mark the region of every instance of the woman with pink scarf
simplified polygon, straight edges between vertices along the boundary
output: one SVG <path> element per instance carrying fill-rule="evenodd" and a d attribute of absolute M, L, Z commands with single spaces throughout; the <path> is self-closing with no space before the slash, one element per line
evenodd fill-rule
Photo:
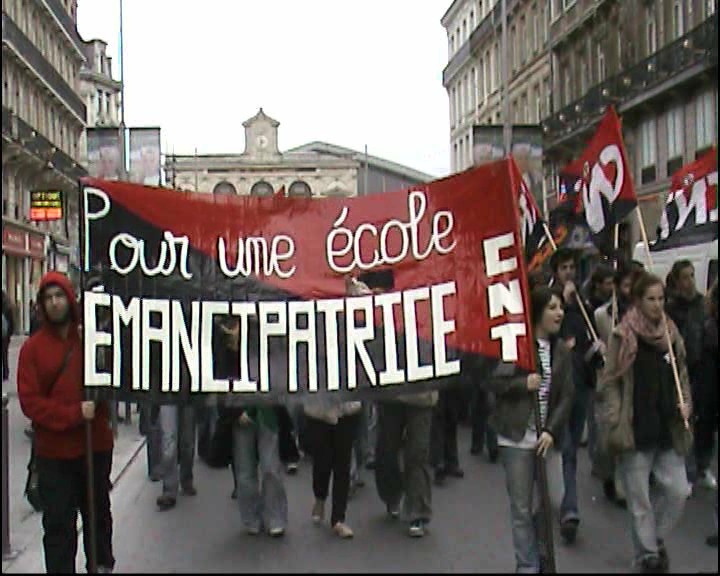
<path fill-rule="evenodd" d="M 664 288 L 660 279 L 647 273 L 636 279 L 632 292 L 633 304 L 610 338 L 605 371 L 598 388 L 604 405 L 604 417 L 609 451 L 617 455 L 632 521 L 632 532 L 636 563 L 645 573 L 664 572 L 670 567 L 664 540 L 681 517 L 690 489 L 685 472 L 685 456 L 692 445 L 692 437 L 685 425 L 691 414 L 691 401 L 684 344 L 676 326 L 664 313 Z M 667 324 L 680 378 L 682 399 L 677 394 L 666 333 Z M 650 477 L 652 473 L 660 493 L 657 498 L 650 498 Z"/>

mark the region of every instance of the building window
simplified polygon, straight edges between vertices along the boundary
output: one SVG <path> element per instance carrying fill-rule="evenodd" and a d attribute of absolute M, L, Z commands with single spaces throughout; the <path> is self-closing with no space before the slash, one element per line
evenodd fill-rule
<path fill-rule="evenodd" d="M 529 114 L 528 93 L 523 93 L 521 100 L 521 123 L 529 123 L 530 121 Z"/>
<path fill-rule="evenodd" d="M 471 100 L 472 112 L 474 116 L 477 107 L 478 80 L 477 69 L 472 67 L 472 72 L 471 79 L 472 77 L 471 94 Z"/>
<path fill-rule="evenodd" d="M 470 15 L 470 28 L 471 34 L 473 30 L 474 30 L 476 22 L 475 21 L 475 14 L 474 10 L 471 10 Z"/>
<path fill-rule="evenodd" d="M 543 91 L 545 102 L 543 110 L 542 117 L 543 118 L 550 114 L 552 110 L 552 93 L 550 85 L 550 78 L 546 77 L 543 81 Z"/>
<path fill-rule="evenodd" d="M 462 171 L 464 167 L 464 139 L 460 138 L 459 143 L 458 166 L 457 164 L 458 171 Z"/>
<path fill-rule="evenodd" d="M 237 191 L 233 185 L 226 180 L 221 181 L 213 189 L 213 193 L 217 196 L 237 196 Z"/>
<path fill-rule="evenodd" d="M 297 180 L 291 184 L 288 190 L 288 196 L 293 197 L 308 197 L 308 198 L 312 196 L 311 188 L 305 181 Z"/>
<path fill-rule="evenodd" d="M 714 133 L 716 104 L 714 91 L 710 89 L 698 94 L 695 101 L 696 117 L 696 148 L 701 151 L 713 144 L 715 137 Z"/>
<path fill-rule="evenodd" d="M 650 9 L 648 9 L 648 19 L 646 25 L 646 46 L 647 50 L 646 55 L 649 56 L 653 54 L 657 51 L 657 39 L 655 17 L 650 15 Z"/>
<path fill-rule="evenodd" d="M 452 87 L 450 102 L 451 126 L 455 126 L 457 119 L 457 110 L 456 105 L 457 91 L 457 87 Z"/>
<path fill-rule="evenodd" d="M 683 111 L 682 106 L 676 106 L 668 111 L 666 116 L 667 126 L 668 163 L 672 160 L 683 157 L 684 153 L 684 132 Z"/>
<path fill-rule="evenodd" d="M 534 103 L 535 111 L 535 115 L 534 119 L 531 119 L 531 122 L 536 123 L 540 123 L 543 117 L 542 110 L 542 100 L 541 93 L 540 84 L 536 84 L 533 90 Z"/>
<path fill-rule="evenodd" d="M 583 57 L 581 53 L 578 53 L 578 58 L 580 62 L 580 80 L 581 90 L 580 92 L 581 96 L 586 94 L 588 87 L 589 82 L 588 75 L 588 64 L 587 60 Z"/>
<path fill-rule="evenodd" d="M 484 102 L 486 98 L 485 70 L 485 61 L 481 57 L 479 67 L 480 71 L 478 81 L 479 82 L 478 87 L 478 91 L 480 99 L 480 102 Z"/>
<path fill-rule="evenodd" d="M 453 171 L 457 171 L 457 163 L 458 147 L 457 143 L 453 143 L 453 151 L 452 162 L 453 166 L 452 167 Z"/>
<path fill-rule="evenodd" d="M 543 44 L 547 43 L 549 39 L 549 26 L 551 18 L 550 7 L 550 2 L 546 1 L 545 0 L 544 5 L 543 12 L 544 10 L 543 20 Z"/>
<path fill-rule="evenodd" d="M 465 137 L 465 151 L 467 156 L 466 161 L 466 166 L 471 166 L 472 164 L 472 150 L 470 144 L 470 137 L 468 133 Z"/>
<path fill-rule="evenodd" d="M 679 0 L 675 0 L 673 7 L 673 39 L 676 39 L 680 37 L 684 34 L 684 14 L 682 2 Z"/>
<path fill-rule="evenodd" d="M 553 21 L 559 18 L 562 14 L 562 0 L 549 0 L 548 4 L 550 4 L 551 8 L 551 20 Z"/>
<path fill-rule="evenodd" d="M 454 51 L 454 46 L 455 40 L 454 35 L 451 35 L 449 39 L 449 45 L 448 49 L 449 53 L 449 58 L 453 57 Z"/>
<path fill-rule="evenodd" d="M 467 39 L 468 35 L 467 24 L 467 20 L 464 19 L 462 25 L 463 32 L 462 36 L 462 40 L 464 43 Z"/>
<path fill-rule="evenodd" d="M 273 195 L 274 191 L 273 187 L 268 182 L 264 181 L 259 181 L 254 184 L 251 189 L 250 194 L 253 196 L 265 197 Z"/>
<path fill-rule="evenodd" d="M 564 98 L 563 105 L 569 105 L 572 99 L 572 80 L 570 71 L 570 67 L 566 65 L 563 70 L 564 88 L 563 94 Z"/>
<path fill-rule="evenodd" d="M 499 47 L 498 43 L 495 43 L 493 49 L 493 76 L 494 80 L 493 85 L 493 92 L 500 87 L 501 81 L 500 61 L 499 54 Z"/>
<path fill-rule="evenodd" d="M 598 77 L 598 83 L 605 81 L 607 76 L 606 63 L 605 58 L 604 51 L 601 44 L 597 44 L 597 55 Z"/>
<path fill-rule="evenodd" d="M 655 169 L 657 149 L 656 129 L 655 118 L 650 118 L 642 123 L 640 128 L 641 132 L 641 155 L 640 159 L 641 175 L 641 183 L 643 184 L 654 181 L 656 177 Z"/>
<path fill-rule="evenodd" d="M 538 8 L 536 4 L 532 9 L 533 17 L 532 40 L 533 54 L 537 53 L 539 49 L 539 43 L 541 31 L 540 28 L 540 16 L 538 12 Z"/>
<path fill-rule="evenodd" d="M 510 46 L 508 47 L 512 54 L 511 56 L 512 60 L 512 68 L 513 74 L 519 67 L 519 59 L 521 48 L 518 44 L 517 39 L 517 31 L 515 26 L 511 27 Z"/>
<path fill-rule="evenodd" d="M 715 13 L 716 8 L 715 4 L 717 0 L 706 0 L 703 3 L 703 13 L 704 11 L 703 19 L 707 18 Z"/>

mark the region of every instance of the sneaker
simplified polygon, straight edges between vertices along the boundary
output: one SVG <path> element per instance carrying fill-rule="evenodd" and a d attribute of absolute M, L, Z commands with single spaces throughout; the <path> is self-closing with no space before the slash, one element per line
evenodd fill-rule
<path fill-rule="evenodd" d="M 312 510 L 312 519 L 314 523 L 318 524 L 322 522 L 324 518 L 324 501 L 320 500 L 316 500 Z"/>
<path fill-rule="evenodd" d="M 197 491 L 194 485 L 190 484 L 182 487 L 182 491 L 184 495 L 191 496 L 195 496 L 197 495 Z"/>
<path fill-rule="evenodd" d="M 104 566 L 98 565 L 96 568 L 95 572 L 99 574 L 112 574 L 113 572 L 113 568 L 111 567 Z"/>
<path fill-rule="evenodd" d="M 576 539 L 579 522 L 579 519 L 569 519 L 561 522 L 560 532 L 562 537 L 566 544 L 570 545 L 574 543 Z"/>
<path fill-rule="evenodd" d="M 696 484 L 698 487 L 709 490 L 717 490 L 718 488 L 717 480 L 716 479 L 710 470 L 705 470 L 705 472 L 697 479 Z"/>
<path fill-rule="evenodd" d="M 247 532 L 245 533 L 251 536 L 255 536 L 259 535 L 261 531 L 260 527 L 256 526 L 251 526 L 253 527 L 246 527 L 245 531 Z"/>
<path fill-rule="evenodd" d="M 352 529 L 343 522 L 338 522 L 333 526 L 333 530 L 336 535 L 343 539 L 348 539 L 354 536 Z"/>
<path fill-rule="evenodd" d="M 659 556 L 652 555 L 654 556 L 648 556 L 642 559 L 640 563 L 640 568 L 642 573 L 651 574 L 660 573 L 662 570 L 662 563 Z"/>
<path fill-rule="evenodd" d="M 446 474 L 455 478 L 463 478 L 464 476 L 464 471 L 458 466 L 454 466 L 446 470 Z"/>
<path fill-rule="evenodd" d="M 276 527 L 278 528 L 270 528 L 268 532 L 270 536 L 274 538 L 278 538 L 284 536 L 285 530 L 285 529 L 281 527 Z"/>
<path fill-rule="evenodd" d="M 422 538 L 425 534 L 425 528 L 423 520 L 416 520 L 411 523 L 409 529 L 408 533 L 410 537 L 417 538 Z"/>
<path fill-rule="evenodd" d="M 392 505 L 387 505 L 386 509 L 389 516 L 393 519 L 398 519 L 400 515 L 400 508 L 399 504 L 394 506 Z"/>
<path fill-rule="evenodd" d="M 286 470 L 289 475 L 294 475 L 297 473 L 298 469 L 298 463 L 296 462 L 291 462 L 286 465 Z"/>
<path fill-rule="evenodd" d="M 165 511 L 175 507 L 176 503 L 176 498 L 172 496 L 168 495 L 162 495 L 156 499 L 156 503 L 160 511 Z"/>

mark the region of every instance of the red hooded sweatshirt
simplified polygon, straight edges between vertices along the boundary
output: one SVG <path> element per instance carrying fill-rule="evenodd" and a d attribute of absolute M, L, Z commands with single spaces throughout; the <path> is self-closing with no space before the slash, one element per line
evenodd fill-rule
<path fill-rule="evenodd" d="M 49 271 L 41 280 L 38 295 L 38 308 L 42 327 L 22 345 L 19 356 L 17 375 L 18 396 L 23 413 L 32 421 L 34 432 L 34 449 L 37 456 L 50 459 L 73 459 L 81 457 L 86 453 L 86 443 L 81 406 L 83 399 L 83 349 L 78 330 L 80 315 L 71 283 L 64 274 Z M 71 323 L 66 340 L 62 338 L 57 329 L 45 319 L 42 296 L 45 288 L 51 285 L 58 285 L 65 293 L 70 303 Z M 98 403 L 92 425 L 93 452 L 111 451 L 113 445 L 113 436 L 109 425 L 107 404 Z M 65 353 L 71 350 L 66 366 L 60 375 Z"/>

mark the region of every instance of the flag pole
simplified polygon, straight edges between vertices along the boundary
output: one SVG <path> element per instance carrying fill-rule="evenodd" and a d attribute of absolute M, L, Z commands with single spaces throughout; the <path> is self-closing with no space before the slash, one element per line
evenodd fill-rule
<path fill-rule="evenodd" d="M 670 361 L 672 368 L 676 390 L 680 403 L 684 405 L 685 401 L 681 386 L 676 356 L 673 348 L 666 315 L 663 309 L 662 318 Z M 636 212 L 642 238 L 645 248 L 647 265 L 651 270 L 654 266 L 643 216 L 639 203 L 636 207 Z M 683 418 L 686 430 L 689 430 L 689 423 L 687 419 Z"/>
<path fill-rule="evenodd" d="M 613 285 L 612 302 L 611 306 L 612 312 L 612 321 L 611 326 L 614 328 L 616 324 L 618 314 L 617 291 L 617 285 L 614 280 Z M 614 269 L 616 273 L 618 269 L 618 254 L 617 254 L 619 247 L 619 224 L 616 222 L 614 229 Z"/>
<path fill-rule="evenodd" d="M 593 325 L 590 319 L 582 300 L 576 290 L 575 294 L 577 303 L 589 331 L 594 342 L 599 341 L 599 338 Z M 549 241 L 552 247 L 554 252 L 558 249 L 546 222 L 543 220 L 543 227 L 545 234 Z"/>
<path fill-rule="evenodd" d="M 535 458 L 537 472 L 538 486 L 541 498 L 541 502 L 543 522 L 542 546 L 543 544 L 545 555 L 544 557 L 545 563 L 542 567 L 542 572 L 552 574 L 556 573 L 555 552 L 553 533 L 552 510 L 549 494 L 547 474 L 545 463 L 545 457 L 541 456 L 536 453 Z M 539 395 L 537 391 L 533 393 L 535 408 L 534 413 L 535 425 L 538 438 L 540 437 L 542 427 Z"/>

